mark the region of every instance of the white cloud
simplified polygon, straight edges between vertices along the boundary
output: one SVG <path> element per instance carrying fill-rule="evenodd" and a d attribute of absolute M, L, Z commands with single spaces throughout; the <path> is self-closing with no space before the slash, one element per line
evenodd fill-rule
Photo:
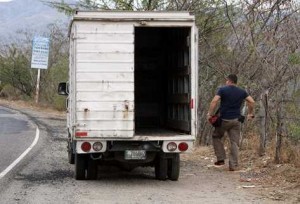
<path fill-rule="evenodd" d="M 9 2 L 14 0 L 0 0 L 0 3 L 5 2 Z"/>

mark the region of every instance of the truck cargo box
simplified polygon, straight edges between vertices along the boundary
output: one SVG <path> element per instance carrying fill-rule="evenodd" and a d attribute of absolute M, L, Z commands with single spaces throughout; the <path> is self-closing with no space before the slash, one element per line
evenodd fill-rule
<path fill-rule="evenodd" d="M 69 137 L 68 147 L 70 163 L 74 163 L 75 156 L 75 174 L 77 179 L 82 179 L 89 175 L 96 175 L 91 164 L 95 160 L 105 161 L 114 160 L 124 164 L 131 160 L 129 166 L 142 165 L 155 165 L 157 178 L 162 179 L 166 178 L 166 169 L 165 158 L 170 163 L 168 167 L 176 171 L 168 177 L 174 180 L 178 180 L 179 170 L 179 153 L 191 150 L 197 130 L 197 116 L 198 42 L 198 35 L 194 16 L 187 12 L 127 12 L 105 11 L 98 12 L 78 11 L 71 22 L 69 34 L 70 40 L 70 64 L 67 97 L 68 111 L 67 118 Z"/>
<path fill-rule="evenodd" d="M 74 131 L 86 131 L 89 137 L 122 138 L 133 138 L 137 136 L 158 136 L 195 135 L 196 127 L 196 120 L 197 60 L 197 53 L 195 48 L 197 35 L 193 16 L 185 12 L 172 12 L 168 13 L 156 12 L 78 12 L 74 17 L 70 31 L 71 47 L 71 67 L 70 72 L 75 81 L 70 81 L 70 86 L 74 86 L 73 96 L 70 102 L 74 110 L 69 122 Z"/>

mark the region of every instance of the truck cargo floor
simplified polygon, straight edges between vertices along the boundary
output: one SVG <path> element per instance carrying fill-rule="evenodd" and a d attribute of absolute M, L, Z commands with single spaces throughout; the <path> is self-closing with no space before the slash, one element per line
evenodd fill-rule
<path fill-rule="evenodd" d="M 188 135 L 185 133 L 168 129 L 162 128 L 140 128 L 135 131 L 135 136 L 166 136 L 183 135 Z"/>

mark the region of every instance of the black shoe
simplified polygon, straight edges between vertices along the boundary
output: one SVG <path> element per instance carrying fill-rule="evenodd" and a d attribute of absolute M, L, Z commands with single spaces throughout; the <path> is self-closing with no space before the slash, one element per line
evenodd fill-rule
<path fill-rule="evenodd" d="M 234 166 L 236 167 L 229 167 L 229 171 L 239 171 L 241 170 L 237 167 L 239 166 Z"/>
<path fill-rule="evenodd" d="M 224 160 L 219 160 L 221 161 L 218 161 L 214 163 L 216 166 L 220 166 L 225 164 Z"/>

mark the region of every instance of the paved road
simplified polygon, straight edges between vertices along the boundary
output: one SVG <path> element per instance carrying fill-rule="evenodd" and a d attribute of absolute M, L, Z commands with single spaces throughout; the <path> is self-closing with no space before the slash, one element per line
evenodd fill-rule
<path fill-rule="evenodd" d="M 17 112 L 11 110 L 4 107 L 0 106 L 0 173 L 5 169 L 12 163 L 30 146 L 33 141 L 35 137 L 35 128 L 31 122 L 29 122 L 27 117 Z"/>

